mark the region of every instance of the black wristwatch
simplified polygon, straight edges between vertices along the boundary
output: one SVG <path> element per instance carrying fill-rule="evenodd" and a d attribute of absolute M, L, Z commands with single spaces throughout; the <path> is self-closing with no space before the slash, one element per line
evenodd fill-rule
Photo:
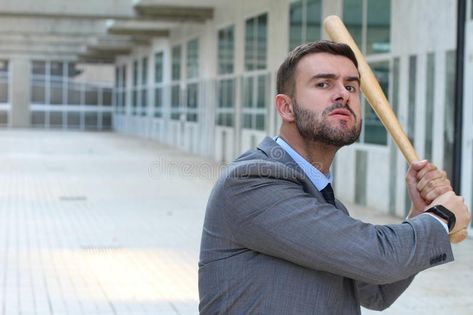
<path fill-rule="evenodd" d="M 455 225 L 456 221 L 456 219 L 455 214 L 443 206 L 441 205 L 435 205 L 424 212 L 429 212 L 434 214 L 438 216 L 443 219 L 447 220 L 447 223 L 450 233 L 453 229 Z"/>

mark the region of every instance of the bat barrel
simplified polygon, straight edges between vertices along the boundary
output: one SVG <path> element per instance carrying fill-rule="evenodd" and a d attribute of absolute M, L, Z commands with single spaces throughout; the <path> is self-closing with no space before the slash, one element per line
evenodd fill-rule
<path fill-rule="evenodd" d="M 358 68 L 361 78 L 361 89 L 373 109 L 383 124 L 390 134 L 396 144 L 409 164 L 420 159 L 419 158 L 412 144 L 406 135 L 390 105 L 375 76 L 358 47 L 343 23 L 338 16 L 333 15 L 327 17 L 324 21 L 324 26 L 325 30 L 333 41 L 348 44 L 354 53 L 358 62 Z M 452 243 L 458 243 L 462 241 L 466 238 L 468 233 L 466 229 L 454 233 L 449 235 L 449 238 Z"/>

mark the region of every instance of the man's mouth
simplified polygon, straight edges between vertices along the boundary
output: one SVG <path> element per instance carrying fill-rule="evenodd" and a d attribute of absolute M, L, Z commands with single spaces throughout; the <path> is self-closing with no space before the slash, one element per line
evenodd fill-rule
<path fill-rule="evenodd" d="M 329 113 L 329 116 L 341 116 L 350 118 L 354 115 L 348 110 L 343 108 L 337 108 L 339 109 L 335 109 Z"/>

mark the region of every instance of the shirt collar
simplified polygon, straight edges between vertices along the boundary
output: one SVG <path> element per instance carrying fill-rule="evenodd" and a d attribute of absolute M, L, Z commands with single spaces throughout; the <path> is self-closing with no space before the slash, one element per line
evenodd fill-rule
<path fill-rule="evenodd" d="M 329 171 L 328 175 L 326 176 L 315 167 L 311 164 L 281 138 L 276 136 L 274 139 L 291 157 L 298 165 L 304 172 L 305 174 L 319 191 L 325 188 L 327 185 L 332 183 L 332 173 Z"/>

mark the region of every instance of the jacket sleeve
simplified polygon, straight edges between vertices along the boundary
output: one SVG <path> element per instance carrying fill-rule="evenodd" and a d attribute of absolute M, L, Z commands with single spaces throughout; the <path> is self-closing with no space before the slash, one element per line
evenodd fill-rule
<path fill-rule="evenodd" d="M 403 292 L 404 292 L 414 279 L 415 275 L 414 275 L 407 278 L 393 283 L 381 285 L 371 284 L 359 281 L 356 282 L 356 286 L 358 291 L 358 295 L 360 300 L 360 304 L 364 307 L 373 310 L 381 311 L 391 306 Z"/>
<path fill-rule="evenodd" d="M 226 222 L 236 243 L 246 248 L 292 262 L 308 268 L 332 273 L 375 285 L 393 283 L 409 277 L 427 268 L 454 260 L 448 237 L 442 227 L 429 216 L 419 216 L 402 224 L 384 225 L 367 224 L 353 218 L 329 204 L 320 201 L 304 190 L 299 179 L 295 176 L 282 164 L 261 162 L 250 167 L 240 168 L 230 172 L 221 186 L 222 191 L 218 194 L 223 200 Z"/>

